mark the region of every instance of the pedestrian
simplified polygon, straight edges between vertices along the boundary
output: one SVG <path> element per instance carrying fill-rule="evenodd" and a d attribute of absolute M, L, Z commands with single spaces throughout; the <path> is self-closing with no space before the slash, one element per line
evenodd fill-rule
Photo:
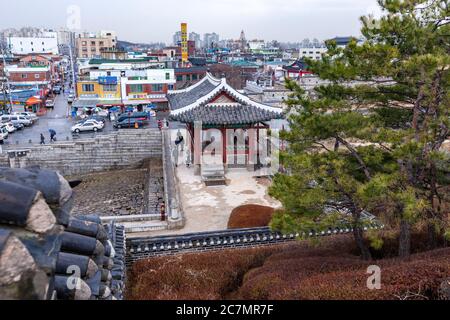
<path fill-rule="evenodd" d="M 181 152 L 184 152 L 184 138 L 180 130 L 178 130 L 177 134 L 177 138 L 175 142 L 175 143 L 178 147 L 179 144 L 181 147 Z"/>
<path fill-rule="evenodd" d="M 40 137 L 40 143 L 41 145 L 45 145 L 45 137 L 41 132 Z"/>
<path fill-rule="evenodd" d="M 50 136 L 50 142 L 56 142 L 56 131 L 52 129 L 49 130 Z"/>

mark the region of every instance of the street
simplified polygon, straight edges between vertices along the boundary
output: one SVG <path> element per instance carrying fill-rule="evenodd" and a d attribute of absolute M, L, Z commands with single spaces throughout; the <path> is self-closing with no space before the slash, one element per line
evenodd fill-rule
<path fill-rule="evenodd" d="M 98 135 L 107 134 L 115 130 L 111 121 L 107 120 L 103 130 L 96 133 L 92 132 L 88 132 L 77 134 L 71 134 L 71 127 L 79 120 L 73 120 L 70 116 L 70 107 L 67 102 L 67 95 L 55 95 L 55 105 L 54 109 L 48 109 L 47 113 L 43 116 L 40 116 L 38 121 L 33 125 L 22 130 L 10 134 L 2 147 L 5 149 L 14 149 L 20 147 L 28 147 L 40 144 L 40 133 L 44 134 L 46 144 L 50 144 L 50 137 L 49 130 L 51 129 L 55 130 L 57 134 L 56 137 L 57 141 L 71 141 L 82 138 L 92 138 Z M 157 128 L 157 123 L 156 119 L 152 118 L 149 125 L 151 127 Z M 20 109 L 16 108 L 15 111 L 23 111 Z"/>

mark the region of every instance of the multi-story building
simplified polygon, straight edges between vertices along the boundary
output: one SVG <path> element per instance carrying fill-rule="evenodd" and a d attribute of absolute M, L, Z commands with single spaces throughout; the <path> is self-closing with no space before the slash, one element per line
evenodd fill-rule
<path fill-rule="evenodd" d="M 182 89 L 194 84 L 205 77 L 207 72 L 207 68 L 203 66 L 193 66 L 191 67 L 181 67 L 175 68 L 176 84 L 176 89 Z"/>
<path fill-rule="evenodd" d="M 320 60 L 325 53 L 327 52 L 327 48 L 323 45 L 321 46 L 317 46 L 319 47 L 313 46 L 303 47 L 303 46 L 299 48 L 299 59 L 307 58 L 315 60 Z"/>
<path fill-rule="evenodd" d="M 181 31 L 176 32 L 173 36 L 173 45 L 176 46 L 180 45 L 180 44 L 182 40 L 182 35 Z"/>
<path fill-rule="evenodd" d="M 58 39 L 58 33 L 50 31 L 45 31 L 40 34 L 33 36 L 26 37 L 18 36 L 8 36 L 6 40 L 9 50 L 12 54 L 23 55 L 33 53 L 44 53 L 59 54 Z"/>
<path fill-rule="evenodd" d="M 119 63 L 115 68 L 93 70 L 86 76 L 80 79 L 77 84 L 77 99 L 73 105 L 75 108 L 92 107 L 133 106 L 137 106 L 141 108 L 146 105 L 155 105 L 160 108 L 167 108 L 167 100 L 166 95 L 168 91 L 174 89 L 175 82 L 175 74 L 173 69 L 147 69 L 129 68 Z"/>
<path fill-rule="evenodd" d="M 9 80 L 12 89 L 31 89 L 35 88 L 44 89 L 48 89 L 52 81 L 52 74 L 50 66 L 28 66 L 24 67 L 16 65 L 11 65 L 5 67 L 6 74 Z"/>
<path fill-rule="evenodd" d="M 211 48 L 215 46 L 218 46 L 219 42 L 219 35 L 215 33 L 208 33 L 204 34 L 204 47 L 207 48 Z"/>
<path fill-rule="evenodd" d="M 78 58 L 91 58 L 100 57 L 102 51 L 116 49 L 117 45 L 117 37 L 115 32 L 109 31 L 102 31 L 98 34 L 84 33 L 79 35 L 76 39 L 76 45 Z"/>
<path fill-rule="evenodd" d="M 67 55 L 67 57 L 70 53 L 70 48 L 74 54 L 75 50 L 76 44 L 75 38 L 76 40 L 75 32 L 65 29 L 61 29 L 57 31 L 58 41 L 58 45 L 60 54 Z"/>
<path fill-rule="evenodd" d="M 201 48 L 202 46 L 202 44 L 201 35 L 197 33 L 193 32 L 192 31 L 189 35 L 189 39 L 190 41 L 194 41 L 196 49 L 197 48 Z"/>
<path fill-rule="evenodd" d="M 265 49 L 266 45 L 264 40 L 259 40 L 255 39 L 255 40 L 248 41 L 248 47 L 252 52 L 261 50 Z"/>

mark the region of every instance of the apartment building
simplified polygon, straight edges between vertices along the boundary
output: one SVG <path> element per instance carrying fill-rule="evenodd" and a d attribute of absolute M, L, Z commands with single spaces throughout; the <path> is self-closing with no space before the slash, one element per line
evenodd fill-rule
<path fill-rule="evenodd" d="M 21 55 L 36 53 L 41 53 L 59 54 L 58 39 L 58 32 L 43 32 L 34 36 L 29 36 L 25 37 L 19 36 L 10 36 L 6 39 L 9 50 L 12 54 Z"/>
<path fill-rule="evenodd" d="M 102 51 L 109 50 L 113 50 L 117 48 L 117 37 L 114 31 L 102 31 L 97 34 L 87 33 L 79 34 L 76 40 L 76 44 L 77 54 L 78 58 L 82 58 L 87 59 L 92 58 L 101 57 Z"/>

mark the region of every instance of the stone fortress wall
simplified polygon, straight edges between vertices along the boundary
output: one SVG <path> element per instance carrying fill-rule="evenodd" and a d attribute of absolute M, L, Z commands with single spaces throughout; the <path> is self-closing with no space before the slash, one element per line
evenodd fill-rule
<path fill-rule="evenodd" d="M 0 167 L 23 168 L 37 165 L 49 169 L 59 171 L 63 176 L 67 176 L 112 170 L 124 169 L 140 165 L 145 158 L 162 158 L 162 153 L 161 132 L 157 129 L 145 129 L 143 130 L 123 130 L 107 135 L 98 136 L 97 138 L 64 143 L 60 142 L 49 145 L 6 151 L 0 154 Z"/>

